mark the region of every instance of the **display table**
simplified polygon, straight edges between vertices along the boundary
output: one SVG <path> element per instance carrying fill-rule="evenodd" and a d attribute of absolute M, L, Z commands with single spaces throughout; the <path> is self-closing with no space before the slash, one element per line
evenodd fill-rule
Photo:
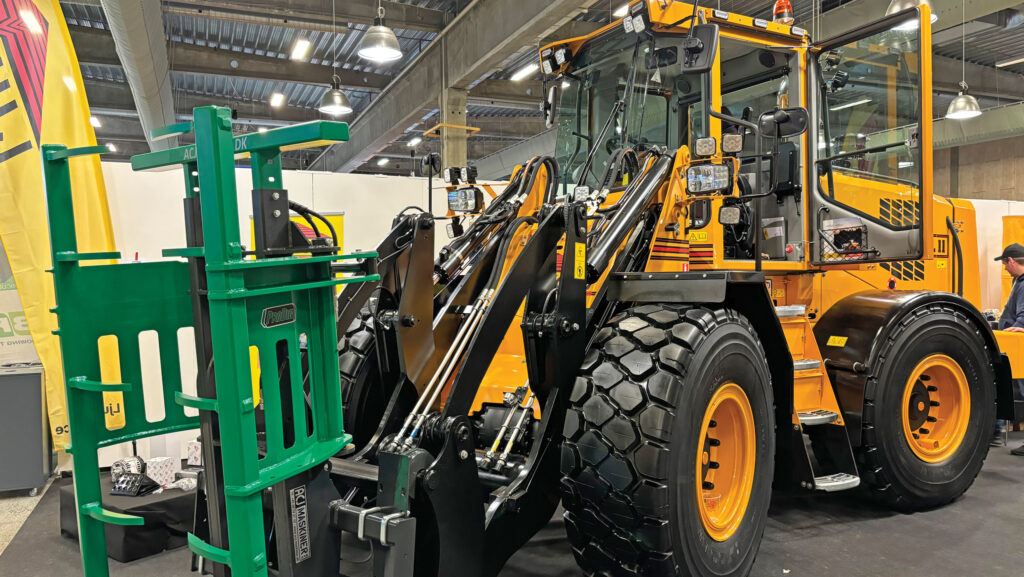
<path fill-rule="evenodd" d="M 121 562 L 128 562 L 186 545 L 186 535 L 193 527 L 196 491 L 167 490 L 159 494 L 139 497 L 113 496 L 109 494 L 112 483 L 107 474 L 101 480 L 104 507 L 115 512 L 142 517 L 146 522 L 141 526 L 129 526 L 105 525 L 108 557 Z M 69 484 L 60 488 L 60 530 L 62 535 L 78 540 L 78 531 L 73 486 Z"/>

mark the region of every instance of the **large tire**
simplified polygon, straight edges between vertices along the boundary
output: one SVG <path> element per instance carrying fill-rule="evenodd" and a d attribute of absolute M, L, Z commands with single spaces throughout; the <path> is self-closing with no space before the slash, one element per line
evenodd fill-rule
<path fill-rule="evenodd" d="M 389 398 L 391 391 L 385 391 L 381 383 L 378 364 L 375 360 L 376 348 L 376 337 L 374 331 L 374 319 L 368 307 L 364 307 L 348 328 L 338 327 L 342 337 L 339 346 L 339 363 L 343 408 L 343 420 L 345 431 L 353 436 L 353 442 L 357 448 L 363 447 L 372 438 L 378 427 Z"/>
<path fill-rule="evenodd" d="M 619 575 L 719 577 L 747 575 L 753 564 L 766 523 L 774 465 L 774 418 L 770 374 L 758 336 L 748 321 L 737 312 L 665 304 L 638 306 L 619 315 L 597 334 L 594 348 L 589 351 L 571 395 L 562 450 L 563 500 L 567 533 L 579 566 L 589 575 Z M 707 467 L 700 468 L 698 459 L 708 450 L 709 403 L 727 388 L 742 389 L 751 412 L 745 446 L 752 451 L 748 462 L 754 463 L 743 497 L 749 497 L 734 516 L 735 526 L 731 535 L 712 537 L 702 517 L 699 478 L 708 479 Z"/>
<path fill-rule="evenodd" d="M 962 495 L 976 478 L 986 457 L 995 418 L 995 374 L 986 342 L 978 327 L 963 313 L 950 305 L 934 304 L 916 309 L 900 322 L 883 345 L 866 385 L 863 412 L 863 442 L 857 453 L 859 468 L 866 487 L 881 500 L 898 509 L 915 510 L 943 505 Z M 964 382 L 969 411 L 960 396 L 946 392 L 949 386 L 937 381 L 952 379 L 958 368 Z M 957 435 L 945 435 L 960 429 L 958 417 L 951 413 L 958 401 L 966 418 L 960 442 L 956 442 Z M 930 365 L 935 371 L 923 381 L 911 377 Z M 937 401 L 941 406 L 929 406 Z"/>

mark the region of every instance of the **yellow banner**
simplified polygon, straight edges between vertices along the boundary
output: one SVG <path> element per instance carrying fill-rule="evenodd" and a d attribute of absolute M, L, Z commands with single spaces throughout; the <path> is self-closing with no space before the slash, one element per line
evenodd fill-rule
<path fill-rule="evenodd" d="M 58 0 L 0 0 L 0 182 L 0 233 L 23 304 L 28 326 L 45 371 L 47 408 L 55 448 L 67 447 L 69 437 L 59 341 L 51 332 L 57 328 L 56 316 L 48 311 L 55 306 L 52 278 L 45 271 L 50 268 L 50 250 L 41 170 L 40 145 L 53 143 L 76 147 L 95 145 L 95 136 L 89 121 L 90 114 L 78 64 Z M 79 250 L 83 252 L 104 252 L 114 250 L 109 210 L 98 157 L 88 156 L 71 160 L 72 189 Z"/>

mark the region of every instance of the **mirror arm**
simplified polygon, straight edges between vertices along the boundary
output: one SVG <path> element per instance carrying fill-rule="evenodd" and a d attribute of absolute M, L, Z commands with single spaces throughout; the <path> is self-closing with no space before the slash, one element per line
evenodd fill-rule
<path fill-rule="evenodd" d="M 889 149 L 903 146 L 907 146 L 905 142 L 894 142 L 867 148 L 850 151 L 823 158 L 817 160 L 816 163 L 825 163 L 849 157 L 883 152 Z"/>

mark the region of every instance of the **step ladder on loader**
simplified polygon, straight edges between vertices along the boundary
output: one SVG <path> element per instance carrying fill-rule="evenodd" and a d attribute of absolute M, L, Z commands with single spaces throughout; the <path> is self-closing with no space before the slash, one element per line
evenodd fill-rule
<path fill-rule="evenodd" d="M 211 512 L 205 539 L 189 533 L 188 546 L 221 576 L 228 567 L 234 577 L 268 575 L 268 556 L 262 493 L 288 487 L 288 481 L 304 475 L 315 476 L 351 439 L 343 430 L 338 368 L 335 285 L 376 280 L 374 253 L 342 255 L 330 242 L 297 251 L 290 228 L 287 191 L 282 188 L 281 148 L 348 140 L 347 124 L 321 121 L 233 137 L 230 109 L 204 106 L 194 110 L 194 121 L 154 131 L 154 137 L 194 131 L 196 144 L 137 156 L 131 161 L 136 170 L 181 166 L 184 170 L 187 248 L 164 250 L 162 255 L 186 260 L 83 266 L 82 262 L 119 260 L 119 253 L 80 253 L 77 248 L 69 162 L 72 157 L 106 153 L 106 147 L 69 148 L 47 144 L 42 149 L 58 317 L 74 460 L 75 489 L 84 576 L 107 577 L 105 524 L 143 525 L 143 518 L 115 513 L 103 508 L 97 452 L 100 448 L 157 435 L 201 427 L 209 512 L 223 511 L 225 522 Z M 163 419 L 147 421 L 139 342 L 143 331 L 155 331 L 158 338 Z M 235 154 L 251 156 L 256 251 L 245 251 L 240 237 L 235 175 Z M 194 328 L 198 396 L 184 393 L 180 369 L 179 330 Z M 119 377 L 101 376 L 100 338 L 115 337 Z M 104 418 L 105 396 L 120 395 L 125 425 L 111 431 Z M 258 351 L 260 373 L 254 385 L 250 359 L 252 346 Z M 274 519 L 275 530 L 291 519 Z M 341 265 L 332 262 L 355 259 L 360 262 Z M 186 415 L 186 408 L 198 410 L 198 417 Z"/>

